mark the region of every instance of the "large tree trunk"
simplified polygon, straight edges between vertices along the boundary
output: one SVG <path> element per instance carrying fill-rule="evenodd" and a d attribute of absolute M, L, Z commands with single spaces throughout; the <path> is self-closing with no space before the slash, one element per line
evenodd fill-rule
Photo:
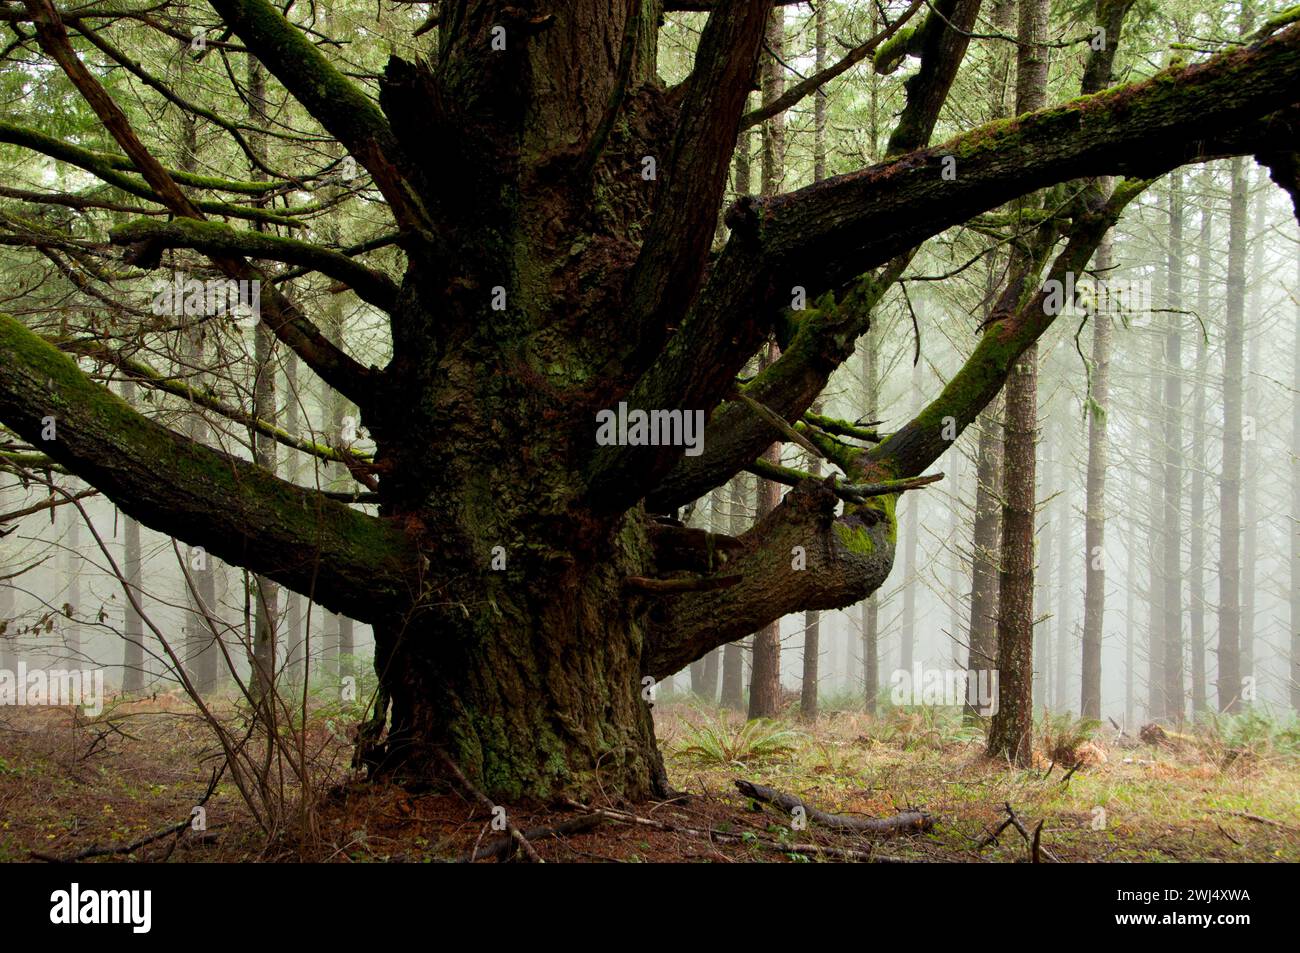
<path fill-rule="evenodd" d="M 495 798 L 546 797 L 562 791 L 593 794 L 602 790 L 637 799 L 666 793 L 666 782 L 654 739 L 651 699 L 643 695 L 641 656 L 643 625 L 621 595 L 622 578 L 644 570 L 631 556 L 646 546 L 644 535 L 628 534 L 628 553 L 610 552 L 598 563 L 567 566 L 557 551 L 537 547 L 534 553 L 512 547 L 505 571 L 494 572 L 485 565 L 472 570 L 476 585 L 447 587 L 448 608 L 436 608 L 411 623 L 376 626 L 376 666 L 392 708 L 387 745 L 378 765 L 418 776 L 438 772 L 434 746 L 439 746 Z M 488 532 L 476 546 L 486 553 L 500 536 Z"/>

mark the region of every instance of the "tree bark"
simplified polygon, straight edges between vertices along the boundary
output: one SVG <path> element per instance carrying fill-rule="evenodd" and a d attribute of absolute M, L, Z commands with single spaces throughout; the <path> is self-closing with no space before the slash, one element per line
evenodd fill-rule
<path fill-rule="evenodd" d="M 141 692 L 144 687 L 145 666 L 143 621 L 131 599 L 124 602 L 122 692 Z M 124 564 L 125 584 L 130 587 L 137 601 L 143 603 L 145 595 L 142 589 L 142 560 L 140 524 L 129 516 L 124 516 Z M 136 391 L 135 383 L 127 380 L 123 385 L 123 398 L 129 406 L 133 405 Z"/>
<path fill-rule="evenodd" d="M 745 647 L 740 641 L 726 643 L 723 649 L 723 670 L 720 702 L 723 707 L 739 710 L 743 704 L 744 666 Z M 746 478 L 742 473 L 732 480 L 729 488 L 730 502 L 729 527 L 732 535 L 738 537 L 746 530 L 745 505 L 746 493 L 745 486 Z"/>
<path fill-rule="evenodd" d="M 1006 381 L 1006 414 L 1004 430 L 1004 493 L 998 617 L 999 704 L 989 727 L 987 754 L 1027 767 L 1032 756 L 1034 588 L 1036 485 L 1037 401 L 1037 346 L 1032 344 L 1020 354 L 1013 373 Z M 1047 28 L 1047 0 L 1021 0 L 1018 11 L 1017 114 L 1037 108 L 1045 99 L 1048 59 L 1045 43 Z M 1013 267 L 1028 268 L 1021 253 Z"/>
<path fill-rule="evenodd" d="M 1091 315 L 1092 329 L 1090 396 L 1088 409 L 1089 435 L 1085 495 L 1085 586 L 1081 673 L 1081 714 L 1083 718 L 1100 719 L 1102 696 L 1102 648 L 1104 632 L 1106 581 L 1105 529 L 1107 516 L 1106 497 L 1106 472 L 1109 464 L 1108 415 L 1110 408 L 1110 369 L 1113 322 L 1108 308 L 1099 308 Z M 1096 258 L 1096 271 L 1102 275 L 1109 275 L 1113 266 L 1113 245 L 1109 233 L 1099 246 Z M 1111 191 L 1108 182 L 1102 191 Z"/>
<path fill-rule="evenodd" d="M 1207 392 L 1209 388 L 1209 343 L 1205 333 L 1197 333 L 1195 388 L 1192 413 L 1193 434 L 1191 467 L 1189 557 L 1189 634 L 1191 665 L 1192 710 L 1195 718 L 1200 718 L 1208 709 L 1207 696 L 1204 579 L 1206 551 L 1206 438 Z M 1207 198 L 1214 193 L 1212 172 L 1206 167 L 1199 176 L 1200 192 L 1204 197 L 1201 209 L 1198 242 L 1197 314 L 1208 328 L 1218 325 L 1211 315 L 1210 283 L 1212 263 L 1213 204 Z"/>
<path fill-rule="evenodd" d="M 1231 162 L 1232 187 L 1230 204 L 1227 291 L 1226 295 L 1223 377 L 1224 402 L 1222 459 L 1220 483 L 1220 550 L 1218 616 L 1219 639 L 1217 692 L 1219 710 L 1229 712 L 1239 710 L 1242 687 L 1240 651 L 1241 612 L 1240 581 L 1242 430 L 1243 423 L 1242 400 L 1243 349 L 1248 192 L 1248 181 L 1244 160 L 1237 158 Z"/>
<path fill-rule="evenodd" d="M 1253 246 L 1249 280 L 1250 288 L 1243 324 L 1243 336 L 1249 330 L 1250 338 L 1246 357 L 1242 461 L 1242 529 L 1241 636 L 1240 640 L 1241 678 L 1259 684 L 1255 666 L 1258 541 L 1259 436 L 1262 423 L 1259 380 L 1266 373 L 1261 363 L 1261 350 L 1263 319 L 1260 304 L 1264 273 L 1264 253 L 1267 210 L 1266 197 L 1268 182 L 1267 173 L 1261 170 L 1259 190 L 1254 198 L 1253 239 L 1247 239 Z"/>
<path fill-rule="evenodd" d="M 1164 539 L 1162 544 L 1163 566 L 1162 572 L 1164 621 L 1162 626 L 1164 661 L 1163 711 L 1166 717 L 1180 724 L 1185 714 L 1182 572 L 1182 472 L 1183 466 L 1182 381 L 1183 263 L 1186 252 L 1183 239 L 1184 209 L 1182 172 L 1177 170 L 1169 179 L 1169 219 L 1167 273 L 1167 296 L 1168 308 L 1164 352 L 1163 436 L 1164 452 L 1163 509 Z"/>
<path fill-rule="evenodd" d="M 781 663 L 780 619 L 776 619 L 754 634 L 748 715 L 750 719 L 775 717 L 781 709 L 780 667 Z M 771 104 L 782 94 L 784 79 L 784 9 L 775 6 L 769 16 L 766 38 L 767 54 L 761 61 L 761 87 L 763 104 Z M 785 132 L 783 114 L 777 114 L 762 125 L 761 192 L 764 197 L 779 194 L 785 166 Z M 775 482 L 760 479 L 757 484 L 756 515 L 760 520 L 774 509 L 780 500 L 780 488 Z M 760 372 L 777 360 L 780 352 L 774 343 L 769 343 L 765 360 L 760 363 Z M 771 463 L 780 464 L 781 443 L 773 443 L 763 457 Z"/>
<path fill-rule="evenodd" d="M 1293 525 L 1300 524 L 1300 453 L 1296 452 L 1300 445 L 1300 248 L 1296 255 L 1295 283 L 1292 297 L 1295 307 L 1295 321 L 1293 333 L 1292 434 L 1291 472 L 1292 492 L 1291 517 Z M 1291 549 L 1290 572 L 1290 627 L 1291 633 L 1289 679 L 1290 699 L 1293 708 L 1300 713 L 1300 548 L 1293 545 Z"/>
<path fill-rule="evenodd" d="M 1062 421 L 1058 464 L 1057 537 L 1057 555 L 1056 562 L 1057 580 L 1056 641 L 1053 661 L 1055 668 L 1053 707 L 1055 711 L 1066 711 L 1069 707 L 1071 662 L 1075 655 L 1072 599 L 1076 574 L 1071 568 L 1074 539 L 1072 530 L 1071 477 L 1073 470 L 1073 420 Z"/>
<path fill-rule="evenodd" d="M 1149 565 L 1147 595 L 1148 624 L 1147 637 L 1147 720 L 1154 721 L 1165 717 L 1166 682 L 1164 673 L 1165 661 L 1164 637 L 1165 613 L 1164 557 L 1165 535 L 1162 523 L 1164 515 L 1163 501 L 1164 479 L 1162 444 L 1163 426 L 1159 415 L 1152 413 L 1147 427 L 1151 451 L 1148 459 L 1147 534 Z M 1162 402 L 1163 380 L 1161 374 L 1153 373 L 1150 378 L 1148 398 L 1150 407 L 1159 408 Z M 1150 346 L 1150 366 L 1159 368 L 1165 344 L 1159 335 L 1152 335 Z"/>

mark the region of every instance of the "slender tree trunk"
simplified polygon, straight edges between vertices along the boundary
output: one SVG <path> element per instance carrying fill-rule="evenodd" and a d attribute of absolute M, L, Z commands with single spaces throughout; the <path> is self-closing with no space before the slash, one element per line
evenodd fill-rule
<path fill-rule="evenodd" d="M 1300 526 L 1300 248 L 1296 256 L 1296 274 L 1292 292 L 1295 314 L 1293 341 L 1292 415 L 1291 474 L 1292 489 L 1291 526 Z M 1289 694 L 1292 707 L 1300 713 L 1300 546 L 1296 546 L 1293 533 L 1291 540 L 1290 630 L 1291 635 L 1289 675 Z"/>
<path fill-rule="evenodd" d="M 993 757 L 1008 759 L 1018 765 L 1029 765 L 1032 753 L 1032 730 L 1034 527 L 1036 502 L 1037 346 L 1030 346 L 1021 356 L 1006 383 L 1006 403 L 1003 516 L 998 620 L 999 706 L 991 721 L 988 737 L 988 754 Z M 1040 108 L 1045 101 L 1048 59 L 1045 43 L 1047 30 L 1047 0 L 1022 0 L 1018 10 L 1017 115 Z"/>
<path fill-rule="evenodd" d="M 1206 503 L 1206 396 L 1209 385 L 1209 343 L 1198 322 L 1195 385 L 1193 408 L 1192 472 L 1190 489 L 1189 627 L 1192 685 L 1192 706 L 1195 718 L 1207 711 L 1206 659 L 1204 578 L 1206 546 L 1205 537 Z M 1199 178 L 1202 207 L 1198 248 L 1197 310 L 1200 320 L 1208 327 L 1214 325 L 1210 313 L 1210 278 L 1213 265 L 1211 249 L 1213 214 L 1213 173 L 1205 167 Z"/>
<path fill-rule="evenodd" d="M 721 698 L 720 702 L 723 707 L 739 710 L 743 704 L 744 660 L 745 647 L 742 642 L 727 643 L 723 650 Z M 746 529 L 745 509 L 746 487 L 744 474 L 739 474 L 729 483 L 730 509 L 729 517 L 730 535 L 740 536 Z"/>
<path fill-rule="evenodd" d="M 860 625 L 861 631 L 864 710 L 868 716 L 874 716 L 878 713 L 879 665 L 879 593 L 875 592 L 860 603 Z M 879 352 L 881 332 L 874 322 L 862 339 L 861 349 L 863 392 L 863 416 L 869 421 L 876 421 L 879 409 L 880 371 Z"/>
<path fill-rule="evenodd" d="M 818 712 L 819 666 L 821 648 L 820 629 L 820 613 L 816 610 L 807 610 L 804 616 L 804 634 L 803 667 L 801 686 L 801 716 L 814 721 Z M 814 169 L 813 178 L 816 183 L 826 176 L 826 99 L 824 90 L 819 89 L 814 98 L 814 142 L 813 155 Z M 814 70 L 819 71 L 825 67 L 827 41 L 826 24 L 826 4 L 817 4 L 815 11 L 815 51 Z M 815 457 L 810 462 L 810 472 L 820 476 L 820 459 Z M 814 411 L 820 412 L 820 404 L 814 404 Z"/>
<path fill-rule="evenodd" d="M 814 610 L 804 612 L 804 636 L 802 668 L 800 710 L 802 717 L 808 720 L 815 720 L 818 713 L 818 700 L 820 641 L 820 613 Z M 809 472 L 815 477 L 821 474 L 820 458 L 812 457 L 809 466 Z M 820 414 L 820 404 L 814 404 L 813 411 Z"/>
<path fill-rule="evenodd" d="M 130 600 L 124 600 L 123 661 L 122 690 L 126 692 L 138 692 L 143 690 L 145 681 L 144 636 L 143 620 Z M 141 588 L 142 578 L 142 564 L 140 524 L 130 517 L 123 514 L 124 526 L 124 572 L 126 584 L 131 590 L 135 598 L 143 604 L 145 596 Z M 123 398 L 130 406 L 135 404 L 136 386 L 131 380 L 123 383 Z"/>
<path fill-rule="evenodd" d="M 66 597 L 65 616 L 62 627 L 65 656 L 70 666 L 78 669 L 82 667 L 81 626 L 79 620 L 82 607 L 81 551 L 82 537 L 81 513 L 73 505 L 62 507 L 67 515 L 68 527 L 64 557 L 64 569 L 66 584 Z"/>
<path fill-rule="evenodd" d="M 1167 296 L 1168 307 L 1164 354 L 1164 526 L 1162 582 L 1163 587 L 1164 716 L 1178 723 L 1184 719 L 1185 702 L 1182 625 L 1182 570 L 1181 559 L 1182 537 L 1182 379 L 1183 265 L 1185 250 L 1183 239 L 1184 206 L 1181 171 L 1175 171 L 1169 178 L 1169 226 Z"/>
<path fill-rule="evenodd" d="M 194 589 L 186 592 L 191 608 L 186 618 L 184 659 L 190 670 L 191 681 L 198 694 L 206 696 L 218 687 L 224 657 L 216 641 L 221 637 L 219 610 L 216 594 L 217 560 L 201 548 L 181 546 L 182 553 L 187 562 Z M 201 327 L 188 326 L 182 334 L 182 366 L 177 369 L 182 378 L 197 387 L 203 385 L 203 376 L 190 369 L 204 367 L 204 341 Z M 197 173 L 197 121 L 190 113 L 182 113 L 180 169 L 188 173 Z M 205 443 L 209 435 L 208 425 L 197 408 L 192 408 L 186 423 L 186 435 L 197 443 Z M 215 633 L 209 619 L 219 627 Z M 185 59 L 186 49 L 180 58 Z"/>
<path fill-rule="evenodd" d="M 1090 401 L 1088 409 L 1089 437 L 1085 495 L 1085 585 L 1081 672 L 1081 718 L 1100 719 L 1102 694 L 1102 647 L 1104 632 L 1106 586 L 1105 556 L 1106 500 L 1106 473 L 1109 463 L 1108 418 L 1110 407 L 1110 367 L 1113 324 L 1108 308 L 1102 307 L 1091 316 L 1092 326 Z M 1096 271 L 1103 276 L 1110 276 L 1113 265 L 1112 237 L 1109 233 L 1099 246 L 1096 257 Z M 1112 189 L 1108 181 L 1102 188 L 1108 194 Z"/>
<path fill-rule="evenodd" d="M 774 717 L 780 712 L 781 704 L 780 677 L 780 621 L 778 618 L 754 635 L 748 713 L 749 719 Z M 780 485 L 772 481 L 758 479 L 756 483 L 756 518 L 760 520 L 774 509 L 780 501 Z M 781 443 L 774 443 L 763 455 L 764 460 L 780 464 Z M 765 366 L 775 361 L 779 354 L 774 342 L 768 344 Z"/>
<path fill-rule="evenodd" d="M 916 599 L 918 587 L 917 566 L 920 494 L 907 494 L 901 502 L 906 511 L 902 533 L 905 540 L 904 556 L 903 597 L 902 619 L 900 629 L 900 669 L 909 672 L 913 670 L 916 634 Z M 913 410 L 919 409 L 922 400 L 921 389 L 921 367 L 919 362 L 913 365 L 911 375 L 911 401 Z"/>
<path fill-rule="evenodd" d="M 1263 316 L 1261 312 L 1261 291 L 1264 280 L 1264 240 L 1267 204 L 1265 198 L 1268 179 L 1265 175 L 1254 201 L 1253 246 L 1251 267 L 1249 300 L 1246 312 L 1251 326 L 1247 360 L 1243 427 L 1242 504 L 1243 510 L 1240 659 L 1240 675 L 1244 682 L 1258 682 L 1255 669 L 1256 579 L 1258 556 L 1258 514 L 1260 394 L 1259 380 L 1265 372 L 1261 363 Z M 1248 328 L 1243 320 L 1243 336 Z"/>
<path fill-rule="evenodd" d="M 305 599 L 297 593 L 285 590 L 286 601 L 284 625 L 285 637 L 286 671 L 290 684 L 302 686 L 308 678 L 308 636 L 305 629 L 304 608 Z M 298 435 L 301 428 L 300 394 L 298 388 L 298 358 L 290 352 L 284 360 L 285 409 L 284 414 L 285 428 L 290 434 Z M 301 476 L 299 455 L 290 453 L 286 462 L 286 478 L 293 483 L 297 483 Z"/>
<path fill-rule="evenodd" d="M 265 693 L 273 690 L 277 666 L 278 586 L 268 578 L 256 574 L 253 578 L 254 608 L 254 639 L 252 664 L 256 674 L 253 682 Z M 273 333 L 265 323 L 259 322 L 254 329 L 254 353 L 253 414 L 255 418 L 275 424 L 277 420 Z M 269 123 L 265 85 L 265 71 L 255 57 L 247 56 L 247 70 L 249 119 L 254 127 L 263 128 Z M 272 437 L 259 432 L 254 435 L 254 461 L 274 474 L 277 468 L 277 443 Z M 248 135 L 250 152 L 264 163 L 267 159 L 266 136 L 255 130 Z M 265 180 L 265 174 L 255 167 L 249 176 L 255 181 Z"/>
<path fill-rule="evenodd" d="M 1219 639 L 1218 662 L 1218 706 L 1221 711 L 1238 711 L 1242 688 L 1240 650 L 1241 609 L 1240 596 L 1240 560 L 1241 524 L 1240 501 L 1242 456 L 1242 382 L 1248 182 L 1244 159 L 1237 157 L 1231 161 L 1232 189 L 1230 206 L 1226 319 L 1223 378 L 1224 396 L 1223 445 L 1220 485 L 1220 554 L 1218 619 Z"/>
<path fill-rule="evenodd" d="M 721 655 L 721 649 L 714 649 L 705 656 L 690 665 L 691 690 L 693 695 L 706 701 L 712 706 L 717 701 L 719 667 Z M 725 494 L 725 488 L 719 487 L 711 492 L 709 498 L 709 530 L 715 533 L 726 533 L 728 529 L 723 511 Z"/>
<path fill-rule="evenodd" d="M 1125 665 L 1124 676 L 1125 698 L 1125 725 L 1128 729 L 1135 724 L 1136 701 L 1135 678 L 1137 628 L 1136 624 L 1137 560 L 1136 532 L 1131 529 L 1126 547 L 1126 587 L 1125 638 Z"/>
<path fill-rule="evenodd" d="M 1068 418 L 1062 421 L 1058 466 L 1057 533 L 1057 579 L 1056 644 L 1054 650 L 1055 681 L 1053 695 L 1054 710 L 1063 711 L 1069 709 L 1071 661 L 1075 657 L 1072 597 L 1076 572 L 1072 559 L 1074 541 L 1072 532 L 1071 481 L 1073 458 L 1072 419 Z"/>
<path fill-rule="evenodd" d="M 1163 577 L 1165 536 L 1163 526 L 1163 486 L 1164 480 L 1163 457 L 1160 448 L 1163 438 L 1163 429 L 1160 418 L 1153 412 L 1148 424 L 1150 455 L 1148 462 L 1147 533 L 1149 552 L 1147 667 L 1147 720 L 1154 721 L 1165 717 L 1164 638 L 1164 582 Z M 1159 373 L 1151 373 L 1149 387 L 1149 408 L 1158 408 L 1162 406 L 1163 378 Z M 1152 334 L 1149 367 L 1159 368 L 1165 346 L 1161 336 Z"/>
<path fill-rule="evenodd" d="M 1056 551 L 1053 535 L 1059 531 L 1057 524 L 1060 516 L 1050 507 L 1045 507 L 1045 515 L 1041 522 L 1041 532 L 1035 532 L 1035 559 L 1034 600 L 1035 615 L 1040 615 L 1043 620 L 1034 625 L 1033 632 L 1034 679 L 1033 684 L 1034 710 L 1050 709 L 1053 699 L 1053 678 L 1051 624 L 1048 620 L 1053 620 L 1053 562 Z M 1050 463 L 1057 457 L 1057 443 L 1054 430 L 1049 429 L 1047 439 L 1043 441 L 1041 460 L 1035 459 L 1046 479 L 1050 480 Z M 1051 496 L 1050 488 L 1044 495 Z"/>
<path fill-rule="evenodd" d="M 776 716 L 781 708 L 780 681 L 780 622 L 779 618 L 756 633 L 753 642 L 749 713 L 750 719 Z M 783 93 L 783 66 L 780 60 L 784 53 L 784 7 L 774 7 L 771 13 L 767 33 L 768 56 L 763 57 L 761 83 L 763 104 L 770 104 Z M 761 192 L 765 197 L 780 193 L 784 166 L 784 117 L 778 114 L 762 125 L 762 171 Z M 758 480 L 756 500 L 757 517 L 761 519 L 780 503 L 780 486 L 770 481 Z M 763 456 L 771 462 L 780 464 L 781 444 L 775 442 Z M 775 343 L 769 343 L 765 367 L 774 362 L 780 355 Z"/>
<path fill-rule="evenodd" d="M 970 607 L 968 669 L 973 679 L 979 671 L 994 671 L 997 667 L 997 639 L 996 626 L 1000 564 L 1000 537 L 1002 477 L 1001 397 L 978 418 L 979 434 L 976 471 L 976 492 L 972 541 L 972 577 Z M 967 719 L 976 717 L 976 707 L 968 701 L 965 708 Z"/>
<path fill-rule="evenodd" d="M 10 674 L 16 672 L 18 658 L 17 647 L 17 628 L 14 624 L 15 610 L 14 589 L 8 580 L 0 580 L 0 670 Z M 0 500 L 5 495 L 0 490 Z"/>

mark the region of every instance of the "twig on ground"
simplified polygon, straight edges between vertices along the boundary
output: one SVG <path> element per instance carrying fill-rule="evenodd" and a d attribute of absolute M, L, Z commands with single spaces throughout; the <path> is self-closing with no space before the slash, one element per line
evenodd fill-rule
<path fill-rule="evenodd" d="M 443 750 L 435 748 L 435 754 L 451 776 L 462 788 L 469 795 L 492 814 L 497 806 L 482 792 L 468 780 L 455 763 Z M 535 863 L 544 863 L 525 835 L 507 817 L 503 816 L 506 829 L 510 837 L 529 860 Z"/>

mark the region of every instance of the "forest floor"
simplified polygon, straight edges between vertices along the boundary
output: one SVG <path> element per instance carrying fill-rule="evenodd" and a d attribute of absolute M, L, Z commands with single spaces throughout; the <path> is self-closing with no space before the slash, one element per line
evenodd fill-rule
<path fill-rule="evenodd" d="M 1020 771 L 984 758 L 980 731 L 962 726 L 956 714 L 901 710 L 873 720 L 858 712 L 832 710 L 811 724 L 790 720 L 746 724 L 740 716 L 679 701 L 656 705 L 656 722 L 671 781 L 688 798 L 656 804 L 591 803 L 599 819 L 565 805 L 507 806 L 509 821 L 525 832 L 571 824 L 589 828 L 559 836 L 537 834 L 528 840 L 545 861 L 607 862 L 836 860 L 1022 862 L 1036 858 L 1042 862 L 1157 861 L 1300 861 L 1300 760 L 1295 753 L 1295 728 L 1211 726 L 1145 743 L 1108 729 L 1087 732 L 1061 718 L 1040 723 L 1035 767 Z M 222 757 L 210 731 L 183 698 L 160 696 L 112 704 L 94 721 L 66 709 L 9 707 L 0 711 L 0 861 L 71 859 L 202 861 L 441 861 L 506 846 L 488 811 L 460 793 L 420 792 L 361 784 L 348 769 L 349 748 L 328 708 L 314 712 L 304 737 L 318 796 L 311 811 L 302 811 L 298 785 L 287 784 L 280 835 L 269 838 L 227 775 L 204 805 L 206 831 L 186 825 Z M 910 809 L 926 812 L 930 829 L 887 837 L 826 829 L 812 812 L 882 818 Z M 736 789 L 737 778 L 799 797 L 812 815 L 806 822 Z"/>

